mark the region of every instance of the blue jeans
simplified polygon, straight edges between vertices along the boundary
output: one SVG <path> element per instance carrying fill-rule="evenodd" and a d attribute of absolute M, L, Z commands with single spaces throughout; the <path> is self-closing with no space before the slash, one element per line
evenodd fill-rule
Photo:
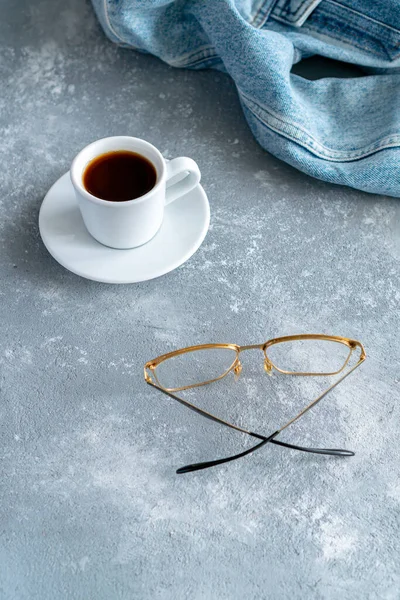
<path fill-rule="evenodd" d="M 308 174 L 323 180 L 375 193 L 400 197 L 400 0 L 92 0 L 99 19 L 108 37 L 120 45 L 153 54 L 172 66 L 191 69 L 214 68 L 227 72 L 235 81 L 245 116 L 254 135 L 262 146 L 274 155 Z M 364 76 L 349 79 L 327 78 L 311 81 L 290 72 L 294 63 L 312 55 L 320 55 L 358 65 L 366 72 Z"/>

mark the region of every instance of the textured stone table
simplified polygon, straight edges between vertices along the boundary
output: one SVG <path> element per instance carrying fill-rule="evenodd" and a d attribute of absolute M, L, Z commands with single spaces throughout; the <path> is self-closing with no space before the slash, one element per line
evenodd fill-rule
<path fill-rule="evenodd" d="M 5 600 L 144 599 L 399 599 L 400 595 L 399 517 L 400 502 L 399 453 L 400 426 L 399 315 L 400 202 L 396 199 L 374 196 L 312 180 L 268 155 L 255 143 L 245 123 L 232 81 L 219 73 L 174 71 L 153 58 L 115 47 L 104 38 L 89 4 L 78 0 L 4 1 L 1 34 L 0 309 L 1 513 L 0 598 Z M 49 186 L 66 171 L 77 150 L 98 137 L 125 133 L 150 139 L 168 156 L 190 155 L 199 163 L 212 211 L 211 229 L 201 249 L 188 263 L 165 277 L 137 286 L 109 286 L 86 281 L 64 270 L 46 253 L 37 230 L 38 209 Z M 176 467 L 241 451 L 250 443 L 242 434 L 226 431 L 145 386 L 142 370 L 145 361 L 164 352 L 190 344 L 217 341 L 252 343 L 295 332 L 324 332 L 359 338 L 366 346 L 368 361 L 324 402 L 284 434 L 286 441 L 355 449 L 356 457 L 347 460 L 301 454 L 271 446 L 229 465 L 182 477 L 175 474 Z M 292 413 L 295 400 L 305 403 L 318 388 L 318 383 L 266 378 L 258 352 L 244 356 L 242 378 L 213 410 L 257 431 L 269 432 Z"/>

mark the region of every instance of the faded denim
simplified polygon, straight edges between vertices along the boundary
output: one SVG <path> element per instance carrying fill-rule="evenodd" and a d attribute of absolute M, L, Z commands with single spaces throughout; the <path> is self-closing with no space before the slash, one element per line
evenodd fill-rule
<path fill-rule="evenodd" d="M 375 193 L 400 197 L 400 2 L 395 0 L 92 0 L 97 14 L 108 38 L 120 45 L 153 54 L 174 67 L 197 69 L 214 68 L 225 71 L 234 79 L 247 121 L 258 142 L 272 154 L 310 175 L 323 180 Z M 292 65 L 311 55 L 321 55 L 361 66 L 366 75 L 356 78 L 327 78 L 311 81 L 291 73 Z"/>

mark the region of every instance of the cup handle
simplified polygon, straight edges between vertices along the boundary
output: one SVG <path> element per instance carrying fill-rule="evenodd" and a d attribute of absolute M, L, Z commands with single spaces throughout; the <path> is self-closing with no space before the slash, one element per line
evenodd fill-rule
<path fill-rule="evenodd" d="M 190 158 L 184 157 L 178 157 L 166 163 L 166 172 L 167 184 L 165 205 L 169 204 L 190 191 L 199 184 L 201 176 L 200 171 L 195 161 Z M 185 176 L 177 182 L 175 183 L 169 181 L 181 174 Z"/>

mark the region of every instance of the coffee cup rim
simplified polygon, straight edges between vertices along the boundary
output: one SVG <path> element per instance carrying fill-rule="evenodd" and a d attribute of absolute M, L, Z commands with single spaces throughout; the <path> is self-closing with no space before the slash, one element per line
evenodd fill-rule
<path fill-rule="evenodd" d="M 145 202 L 149 197 L 159 190 L 165 179 L 165 160 L 159 150 L 151 143 L 143 139 L 130 136 L 113 136 L 98 139 L 92 142 L 80 150 L 73 160 L 70 169 L 70 175 L 72 183 L 77 191 L 83 196 L 90 201 L 97 204 L 110 207 L 120 208 Z M 120 202 L 115 202 L 99 198 L 95 196 L 86 190 L 83 184 L 83 174 L 88 164 L 97 157 L 108 152 L 129 151 L 136 152 L 143 155 L 139 148 L 131 147 L 135 144 L 145 147 L 155 154 L 160 166 L 156 165 L 152 159 L 147 156 L 145 156 L 153 165 L 156 170 L 157 176 L 157 181 L 153 188 L 143 195 L 133 199 Z M 87 160 L 82 168 L 78 166 L 83 156 L 95 147 L 100 145 L 104 145 L 102 149 Z M 122 144 L 120 148 L 114 147 L 107 149 L 107 143 L 113 145 L 118 142 Z M 124 147 L 124 144 L 130 144 L 130 147 Z"/>

